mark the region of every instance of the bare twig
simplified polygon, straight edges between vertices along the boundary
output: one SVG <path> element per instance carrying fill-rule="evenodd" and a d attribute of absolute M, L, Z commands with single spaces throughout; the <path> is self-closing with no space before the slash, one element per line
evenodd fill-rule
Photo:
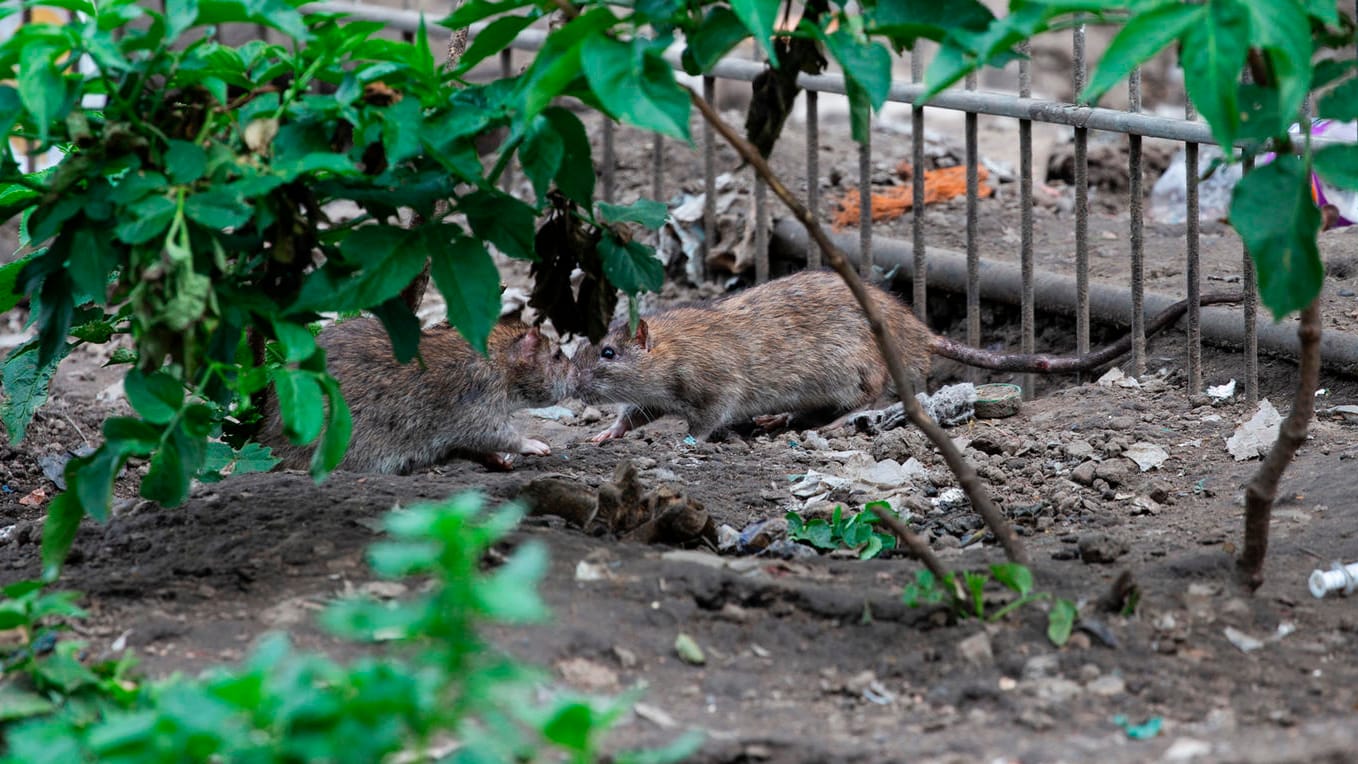
<path fill-rule="evenodd" d="M 691 101 L 707 120 L 767 184 L 802 224 L 825 256 L 828 263 L 844 280 L 865 314 L 874 338 L 886 364 L 905 411 L 911 422 L 922 431 L 939 450 L 973 505 L 1004 548 L 1007 556 L 1012 561 L 1027 565 L 1028 558 L 1012 527 L 991 501 L 975 470 L 965 459 L 942 428 L 924 413 L 915 396 L 915 386 L 904 366 L 894 340 L 887 330 L 880 309 L 870 297 L 864 284 L 843 253 L 833 243 L 808 209 L 790 192 L 755 148 L 721 119 L 714 109 L 693 90 L 688 89 Z"/>
<path fill-rule="evenodd" d="M 913 555 L 917 557 L 934 575 L 939 582 L 945 581 L 950 572 L 932 551 L 923 537 L 915 533 L 903 522 L 888 511 L 872 507 L 874 513 L 895 535 Z M 960 581 L 954 578 L 953 594 L 956 599 L 961 597 Z"/>
<path fill-rule="evenodd" d="M 1321 328 L 1318 298 L 1302 311 L 1298 333 L 1300 344 L 1300 373 L 1292 409 L 1279 428 L 1278 438 L 1246 488 L 1244 544 L 1238 564 L 1243 584 L 1256 590 L 1263 581 L 1263 566 L 1267 550 L 1271 512 L 1282 474 L 1307 436 L 1308 426 L 1314 415 L 1314 399 L 1319 377 L 1320 346 Z"/>

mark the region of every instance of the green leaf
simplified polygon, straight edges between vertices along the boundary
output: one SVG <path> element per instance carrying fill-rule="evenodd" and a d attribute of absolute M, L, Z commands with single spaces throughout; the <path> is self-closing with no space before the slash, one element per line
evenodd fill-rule
<path fill-rule="evenodd" d="M 320 434 L 324 423 L 324 412 L 321 388 L 313 372 L 279 368 L 271 374 L 277 392 L 279 409 L 283 420 L 285 433 L 291 442 L 298 445 L 310 444 Z"/>
<path fill-rule="evenodd" d="M 1077 610 L 1075 604 L 1069 600 L 1057 598 L 1053 603 L 1048 616 L 1047 637 L 1057 647 L 1063 646 L 1068 640 L 1072 632 L 1077 614 Z"/>
<path fill-rule="evenodd" d="M 772 44 L 773 29 L 781 3 L 780 0 L 731 0 L 730 5 L 732 10 L 746 28 L 763 48 L 768 60 L 776 66 L 777 56 Z"/>
<path fill-rule="evenodd" d="M 548 569 L 547 551 L 543 545 L 536 543 L 528 543 L 519 547 L 506 563 L 475 585 L 475 600 L 478 610 L 490 619 L 502 623 L 527 623 L 538 622 L 547 618 L 547 609 L 537 592 L 537 586 Z"/>
<path fill-rule="evenodd" d="M 580 49 L 581 66 L 592 90 L 602 107 L 610 114 L 639 127 L 689 142 L 689 98 L 674 80 L 673 70 L 640 40 L 629 44 L 605 36 L 587 38 Z"/>
<path fill-rule="evenodd" d="M 266 472 L 274 468 L 282 460 L 273 456 L 270 447 L 254 442 L 249 442 L 235 453 L 232 468 L 232 475 L 239 475 L 257 472 Z"/>
<path fill-rule="evenodd" d="M 1313 47 L 1310 24 L 1301 0 L 1245 0 L 1255 35 L 1255 44 L 1261 44 L 1268 59 L 1278 97 L 1278 111 L 1267 116 L 1273 127 L 1272 133 L 1280 134 L 1294 122 L 1311 86 Z"/>
<path fill-rule="evenodd" d="M 1358 189 L 1358 143 L 1327 146 L 1317 151 L 1314 156 L 1315 170 L 1327 182 L 1338 187 L 1348 189 Z"/>
<path fill-rule="evenodd" d="M 67 472 L 69 489 L 67 493 L 73 492 L 84 512 L 100 522 L 107 522 L 112 505 L 114 481 L 125 460 L 121 442 L 111 441 L 102 445 L 95 453 L 68 466 Z"/>
<path fill-rule="evenodd" d="M 1015 563 L 1002 563 L 989 566 L 991 571 L 997 581 L 1001 584 L 1022 596 L 1026 596 L 1033 590 L 1034 580 L 1030 569 L 1023 565 Z"/>
<path fill-rule="evenodd" d="M 822 519 L 813 519 L 807 523 L 805 530 L 805 537 L 813 546 L 823 549 L 834 549 L 838 546 L 834 538 L 834 530 L 831 524 Z"/>
<path fill-rule="evenodd" d="M 539 205 L 544 202 L 552 181 L 557 176 L 565 154 L 564 142 L 553 125 L 545 116 L 540 114 L 529 125 L 525 138 L 518 151 L 522 168 L 534 187 Z"/>
<path fill-rule="evenodd" d="M 327 375 L 322 381 L 328 401 L 328 416 L 324 438 L 320 446 L 314 453 L 310 466 L 310 471 L 314 479 L 321 480 L 338 466 L 349 446 L 352 434 L 352 416 L 337 382 Z"/>
<path fill-rule="evenodd" d="M 1320 117 L 1345 121 L 1358 120 L 1358 77 L 1354 77 L 1338 85 L 1320 100 L 1318 108 Z"/>
<path fill-rule="evenodd" d="M 160 442 L 162 433 L 160 429 L 138 418 L 121 416 L 108 418 L 104 421 L 102 429 L 106 442 L 117 442 L 117 450 L 136 455 L 146 455 L 155 449 Z"/>
<path fill-rule="evenodd" d="M 480 189 L 458 199 L 457 209 L 467 216 L 468 221 L 476 237 L 494 244 L 504 255 L 519 259 L 536 260 L 533 243 L 535 229 L 536 213 L 532 207 L 496 189 Z"/>
<path fill-rule="evenodd" d="M 1339 22 L 1339 17 L 1336 0 L 1304 0 L 1303 5 L 1305 6 L 1307 14 L 1329 25 L 1337 25 Z"/>
<path fill-rule="evenodd" d="M 206 168 L 207 160 L 207 153 L 196 144 L 186 141 L 170 139 L 164 158 L 164 166 L 172 183 L 180 184 L 190 183 L 201 178 Z"/>
<path fill-rule="evenodd" d="M 124 379 L 124 390 L 131 407 L 151 424 L 164 425 L 172 421 L 183 405 L 184 399 L 184 389 L 182 384 L 167 372 L 157 371 L 147 374 L 136 368 L 130 370 Z"/>
<path fill-rule="evenodd" d="M 191 484 L 206 456 L 206 437 L 187 432 L 182 419 L 169 431 L 167 439 L 151 458 L 148 471 L 140 486 L 140 495 L 168 507 L 182 503 L 188 494 Z"/>
<path fill-rule="evenodd" d="M 503 0 L 499 2 L 494 2 L 490 0 L 471 0 L 459 6 L 455 12 L 438 22 L 438 25 L 454 30 L 466 27 L 477 21 L 534 4 L 532 0 Z"/>
<path fill-rule="evenodd" d="M 871 559 L 881 552 L 884 547 L 881 538 L 874 534 L 868 538 L 866 545 L 859 553 L 859 558 L 864 560 Z"/>
<path fill-rule="evenodd" d="M 951 33 L 964 37 L 985 31 L 995 19 L 990 10 L 975 0 L 953 0 L 943 4 L 935 0 L 893 0 L 889 2 L 877 2 L 868 15 L 871 31 L 885 35 L 900 49 L 913 48 L 917 39 L 923 37 L 940 43 Z"/>
<path fill-rule="evenodd" d="M 668 208 L 664 203 L 643 198 L 629 205 L 616 205 L 603 202 L 597 203 L 599 221 L 608 224 L 615 224 L 627 222 L 637 223 L 651 230 L 658 230 L 665 222 L 669 214 Z"/>
<path fill-rule="evenodd" d="M 8 136 L 11 129 L 21 115 L 21 101 L 18 91 L 9 85 L 0 85 L 0 135 Z M 10 150 L 7 142 L 0 145 L 0 159 L 10 158 Z M 25 191 L 28 190 L 17 186 L 0 194 L 0 198 L 4 198 L 4 194 L 8 194 L 10 190 Z M 9 214 L 0 215 L 0 219 L 7 219 Z M 4 210 L 4 206 L 0 206 L 0 210 Z"/>
<path fill-rule="evenodd" d="M 184 203 L 184 211 L 186 216 L 207 227 L 217 229 L 236 228 L 248 221 L 253 214 L 253 209 L 239 196 L 223 186 L 216 186 L 187 196 Z"/>
<path fill-rule="evenodd" d="M 73 493 L 67 491 L 58 495 L 48 504 L 41 545 L 41 556 L 43 567 L 43 580 L 52 581 L 58 577 L 60 569 L 73 542 L 84 511 Z"/>
<path fill-rule="evenodd" d="M 1082 102 L 1095 104 L 1107 90 L 1127 77 L 1133 69 L 1179 38 L 1189 26 L 1202 22 L 1208 12 L 1204 5 L 1185 4 L 1175 1 L 1165 3 L 1133 15 L 1113 39 L 1101 58 L 1087 86 L 1079 97 Z"/>
<path fill-rule="evenodd" d="M 1237 100 L 1238 83 L 1248 50 L 1250 26 L 1247 9 L 1237 0 L 1211 0 L 1207 5 L 1207 16 L 1199 22 L 1188 26 L 1182 39 L 1181 58 L 1188 92 L 1195 106 L 1211 127 L 1214 138 L 1221 145 L 1232 145 L 1239 127 L 1240 119 Z"/>
<path fill-rule="evenodd" d="M 56 706 L 48 699 L 36 693 L 21 688 L 10 682 L 0 684 L 0 722 L 10 722 L 21 719 L 48 714 L 56 710 Z"/>
<path fill-rule="evenodd" d="M 35 413 L 47 400 L 52 377 L 59 363 L 69 351 L 71 345 L 66 345 L 47 365 L 39 367 L 38 362 L 37 342 L 33 341 L 20 346 L 9 354 L 0 373 L 4 395 L 3 401 L 0 405 L 0 423 L 4 424 L 11 446 L 17 446 L 23 439 Z"/>
<path fill-rule="evenodd" d="M 199 8 L 198 0 L 166 0 L 164 7 L 167 26 L 165 34 L 167 44 L 173 42 L 197 20 Z"/>
<path fill-rule="evenodd" d="M 119 258 L 110 231 L 105 228 L 92 228 L 83 226 L 75 230 L 68 260 L 68 267 L 75 287 L 81 294 L 89 296 L 103 303 L 108 286 L 109 276 L 118 268 Z"/>
<path fill-rule="evenodd" d="M 458 74 L 466 73 L 487 57 L 498 53 L 508 46 L 519 33 L 533 23 L 537 17 L 536 12 L 528 15 L 510 15 L 499 18 L 486 25 L 474 38 L 462 56 L 455 71 Z"/>
<path fill-rule="evenodd" d="M 583 752 L 589 750 L 594 724 L 594 716 L 591 708 L 584 702 L 570 702 L 558 709 L 543 727 L 542 732 L 545 738 L 569 751 Z"/>
<path fill-rule="evenodd" d="M 177 212 L 178 208 L 175 202 L 164 196 L 154 195 L 141 200 L 133 204 L 124 211 L 124 221 L 117 225 L 115 232 L 119 239 L 128 244 L 142 244 L 164 234 Z"/>
<path fill-rule="evenodd" d="M 1277 320 L 1308 305 L 1319 293 L 1325 272 L 1316 247 L 1316 235 L 1321 225 L 1321 216 L 1311 197 L 1309 171 L 1300 158 L 1282 154 L 1269 163 L 1244 176 L 1234 189 L 1230 214 L 1231 223 L 1247 246 L 1256 265 L 1260 298 Z"/>
<path fill-rule="evenodd" d="M 867 92 L 855 79 L 845 79 L 845 89 L 850 108 L 850 117 L 851 137 L 853 141 L 860 144 L 868 142 L 870 138 L 871 121 L 871 103 Z"/>
<path fill-rule="evenodd" d="M 570 110 L 560 107 L 549 107 L 542 113 L 563 143 L 563 156 L 555 178 L 558 189 L 568 198 L 587 208 L 592 203 L 596 180 L 589 138 L 583 123 Z"/>
<path fill-rule="evenodd" d="M 16 290 L 17 280 L 20 272 L 31 259 L 30 255 L 10 263 L 0 266 L 0 313 L 6 313 L 24 299 L 24 295 Z"/>
<path fill-rule="evenodd" d="M 891 55 L 882 45 L 873 42 L 860 40 L 842 28 L 824 37 L 828 49 L 840 64 L 846 76 L 863 88 L 874 110 L 880 110 L 888 97 L 891 84 Z"/>
<path fill-rule="evenodd" d="M 690 76 L 707 72 L 724 56 L 743 40 L 750 36 L 750 32 L 737 15 L 726 6 L 710 7 L 701 24 L 691 33 L 686 36 L 687 45 L 682 56 L 685 70 Z"/>
<path fill-rule="evenodd" d="M 19 61 L 17 84 L 20 98 L 24 106 L 32 115 L 39 133 L 40 142 L 46 145 L 52 123 L 61 116 L 66 100 L 66 87 L 64 78 L 55 65 L 55 58 L 61 51 L 46 45 L 33 45 L 25 50 Z"/>
<path fill-rule="evenodd" d="M 383 122 L 383 145 L 385 149 L 387 161 L 391 164 L 399 164 L 417 155 L 421 148 L 420 131 L 423 115 L 419 99 L 406 97 L 380 111 Z"/>
<path fill-rule="evenodd" d="M 361 266 L 355 273 L 341 275 L 340 266 L 328 266 L 310 275 L 302 288 L 295 304 L 289 310 L 290 314 L 323 310 L 334 311 L 353 311 L 373 308 L 398 295 L 422 270 L 427 253 L 418 234 L 395 226 L 371 225 L 352 229 L 339 244 L 345 263 Z"/>
<path fill-rule="evenodd" d="M 0 220 L 8 220 L 35 205 L 41 200 L 41 193 L 17 184 L 0 185 Z M 4 153 L 4 149 L 0 146 L 0 160 L 9 155 Z M 9 253 L 0 253 L 1 257 Z M 4 94 L 4 90 L 0 90 L 0 94 Z"/>
<path fill-rule="evenodd" d="M 488 336 L 499 316 L 501 305 L 499 290 L 500 275 L 492 258 L 479 240 L 459 235 L 451 243 L 438 248 L 431 247 L 431 275 L 446 303 L 448 320 L 478 352 L 486 353 Z"/>
<path fill-rule="evenodd" d="M 284 350 L 284 362 L 295 363 L 308 359 L 316 350 L 315 337 L 307 326 L 278 318 L 274 318 L 272 322 L 275 337 Z"/>
<path fill-rule="evenodd" d="M 664 267 L 651 248 L 637 241 L 622 241 L 610 230 L 600 239 L 598 248 L 605 274 L 612 285 L 630 294 L 642 291 L 658 292 L 663 284 Z"/>
<path fill-rule="evenodd" d="M 420 322 L 405 301 L 398 296 L 391 298 L 379 306 L 372 309 L 373 315 L 378 318 L 388 333 L 395 359 L 402 364 L 409 362 L 418 355 L 421 332 Z"/>

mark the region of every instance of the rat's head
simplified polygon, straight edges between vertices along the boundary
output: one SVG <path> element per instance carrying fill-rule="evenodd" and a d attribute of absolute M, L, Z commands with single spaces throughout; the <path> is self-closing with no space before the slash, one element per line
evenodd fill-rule
<path fill-rule="evenodd" d="M 570 362 L 561 350 L 553 345 L 536 326 L 530 328 L 518 320 L 498 323 L 493 329 L 488 342 L 491 355 L 503 372 L 511 401 L 524 406 L 537 406 L 555 403 L 569 395 L 568 377 Z"/>
<path fill-rule="evenodd" d="M 635 386 L 638 380 L 638 365 L 651 349 L 651 343 L 648 324 L 644 319 L 639 321 L 636 333 L 629 333 L 625 321 L 614 327 L 598 344 L 580 346 L 571 365 L 570 384 L 574 394 L 588 403 L 630 402 L 636 395 Z"/>

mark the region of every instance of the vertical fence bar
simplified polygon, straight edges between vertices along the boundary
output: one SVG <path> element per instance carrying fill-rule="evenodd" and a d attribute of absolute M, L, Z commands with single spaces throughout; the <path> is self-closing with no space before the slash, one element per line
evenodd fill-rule
<path fill-rule="evenodd" d="M 664 203 L 664 137 L 659 133 L 655 133 L 653 138 L 652 175 L 652 199 Z"/>
<path fill-rule="evenodd" d="M 1186 251 L 1185 274 L 1188 305 L 1187 318 L 1187 370 L 1189 395 L 1196 395 L 1202 391 L 1201 351 L 1199 244 L 1200 225 L 1199 182 L 1199 143 L 1185 143 L 1186 202 Z M 1186 119 L 1195 119 L 1196 113 L 1190 100 L 1185 107 Z"/>
<path fill-rule="evenodd" d="M 912 301 L 915 314 L 922 322 L 927 322 L 927 261 L 924 231 L 924 169 L 925 124 L 923 107 L 912 103 L 912 241 L 914 272 Z M 911 81 L 917 84 L 921 81 L 923 72 L 922 55 L 918 46 L 911 53 Z"/>
<path fill-rule="evenodd" d="M 716 234 L 716 164 L 715 131 L 705 119 L 703 125 L 703 149 L 704 201 L 703 226 L 704 234 L 701 250 L 701 274 L 707 276 Z M 703 98 L 709 103 L 715 102 L 715 78 L 711 76 L 703 76 Z"/>
<path fill-rule="evenodd" d="M 615 124 L 611 119 L 605 118 L 603 124 L 602 138 L 603 158 L 602 175 L 604 200 L 609 203 L 613 203 L 615 199 L 614 193 L 615 189 L 616 160 L 615 145 Z"/>
<path fill-rule="evenodd" d="M 873 263 L 871 241 L 872 232 L 871 183 L 871 127 L 859 148 L 860 225 L 860 272 L 865 279 L 871 277 Z"/>
<path fill-rule="evenodd" d="M 980 346 L 980 309 L 979 270 L 980 266 L 977 210 L 978 202 L 978 115 L 974 112 L 966 112 L 964 119 L 965 166 L 966 182 L 966 251 L 967 273 L 966 295 L 967 317 L 967 343 L 974 347 Z M 977 82 L 976 74 L 972 73 L 966 77 L 965 86 L 967 90 L 975 90 Z M 975 379 L 980 376 L 976 371 L 968 368 L 968 377 Z"/>
<path fill-rule="evenodd" d="M 499 57 L 501 78 L 510 78 L 513 74 L 513 59 L 512 48 L 506 47 L 501 51 Z M 507 193 L 512 193 L 514 182 L 514 161 L 512 157 L 505 165 L 501 178 L 501 189 Z"/>
<path fill-rule="evenodd" d="M 1134 134 L 1128 134 L 1129 158 L 1129 200 L 1132 304 L 1131 317 L 1132 357 L 1133 375 L 1139 378 L 1146 372 L 1146 348 L 1144 302 L 1145 277 L 1144 256 L 1142 165 L 1142 136 Z M 1141 70 L 1138 66 L 1132 72 L 1128 80 L 1129 110 L 1133 112 L 1141 112 Z"/>
<path fill-rule="evenodd" d="M 1035 317 L 1033 229 L 1033 153 L 1032 120 L 1019 120 L 1019 134 L 1020 232 L 1021 290 L 1021 351 L 1030 354 L 1035 352 Z M 1031 97 L 1031 72 L 1030 65 L 1031 43 L 1025 40 L 1020 47 L 1021 58 L 1019 62 L 1019 95 L 1024 98 Z M 1020 382 L 1025 400 L 1033 399 L 1036 377 L 1031 372 L 1021 376 Z"/>
<path fill-rule="evenodd" d="M 1244 370 L 1245 398 L 1246 404 L 1253 405 L 1258 401 L 1259 394 L 1258 346 L 1257 323 L 1258 297 L 1255 270 L 1251 253 L 1242 240 L 1242 277 L 1244 337 Z M 1250 156 L 1244 159 L 1243 172 L 1247 174 L 1254 169 L 1254 158 Z"/>
<path fill-rule="evenodd" d="M 806 101 L 806 138 L 807 144 L 806 167 L 807 189 L 807 206 L 813 220 L 819 220 L 819 150 L 818 91 L 808 90 L 805 93 Z M 821 253 L 819 247 L 809 246 L 807 253 L 807 269 L 815 270 L 821 268 Z"/>
<path fill-rule="evenodd" d="M 1088 220 L 1089 209 L 1088 202 L 1087 153 L 1088 128 L 1076 127 L 1074 133 L 1074 148 L 1076 267 L 1077 299 L 1076 316 L 1076 337 L 1077 353 L 1084 354 L 1089 351 L 1090 341 Z M 1077 102 L 1085 84 L 1086 70 L 1085 48 L 1086 27 L 1083 22 L 1075 26 L 1073 50 L 1074 60 L 1073 82 Z"/>

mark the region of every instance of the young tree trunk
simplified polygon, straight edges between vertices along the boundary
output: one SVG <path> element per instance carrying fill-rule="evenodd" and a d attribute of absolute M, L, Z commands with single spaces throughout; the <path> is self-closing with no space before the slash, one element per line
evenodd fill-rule
<path fill-rule="evenodd" d="M 1300 375 L 1291 411 L 1280 425 L 1278 438 L 1248 485 L 1246 491 L 1244 542 L 1238 565 L 1242 582 L 1253 591 L 1263 583 L 1263 566 L 1267 551 L 1271 512 L 1281 477 L 1307 435 L 1309 422 L 1314 416 L 1314 399 L 1319 377 L 1321 324 L 1318 298 L 1301 312 L 1298 333 L 1300 344 Z"/>

